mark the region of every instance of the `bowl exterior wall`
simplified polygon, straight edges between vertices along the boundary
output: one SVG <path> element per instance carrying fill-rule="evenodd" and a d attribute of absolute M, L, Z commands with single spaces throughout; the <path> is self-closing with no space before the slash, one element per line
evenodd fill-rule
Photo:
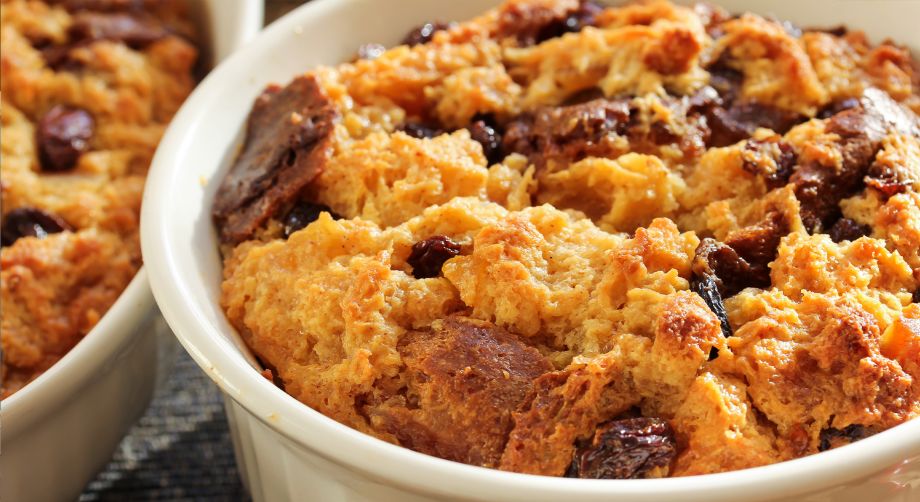
<path fill-rule="evenodd" d="M 416 486 L 401 486 L 367 473 L 344 466 L 272 429 L 270 418 L 263 421 L 225 394 L 224 399 L 240 475 L 254 502 L 316 501 L 365 502 L 493 502 L 497 501 L 534 502 L 554 502 L 558 500 L 555 496 L 521 498 L 512 494 L 496 494 L 486 497 L 457 492 L 453 497 L 426 493 L 422 481 Z M 789 502 L 793 500 L 806 502 L 917 502 L 920 498 L 920 455 L 854 481 L 830 488 L 800 493 L 791 498 L 788 494 L 778 498 L 756 494 L 715 494 L 711 500 L 743 500 L 747 502 Z M 630 501 L 628 497 L 609 497 L 610 501 Z M 671 502 L 671 497 L 662 497 L 661 502 Z"/>

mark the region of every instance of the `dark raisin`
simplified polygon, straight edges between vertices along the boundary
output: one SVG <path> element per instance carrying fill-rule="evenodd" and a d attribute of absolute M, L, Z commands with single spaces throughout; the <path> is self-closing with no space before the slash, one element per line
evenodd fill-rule
<path fill-rule="evenodd" d="M 724 337 L 729 337 L 733 335 L 732 329 L 728 321 L 727 315 L 719 289 L 714 275 L 702 275 L 693 277 L 690 283 L 690 288 L 701 297 L 710 309 L 719 319 L 722 332 Z"/>
<path fill-rule="evenodd" d="M 508 153 L 518 153 L 528 156 L 540 169 L 552 161 L 566 163 L 575 162 L 589 156 L 608 156 L 617 148 L 615 138 L 626 134 L 630 119 L 630 107 L 627 99 L 611 101 L 603 98 L 570 106 L 542 108 L 533 113 L 525 112 L 507 123 L 503 136 L 503 152 Z"/>
<path fill-rule="evenodd" d="M 810 232 L 824 232 L 841 217 L 840 201 L 862 190 L 869 180 L 871 186 L 885 193 L 896 191 L 900 183 L 909 181 L 910 176 L 903 174 L 900 170 L 878 165 L 874 161 L 883 139 L 890 132 L 905 134 L 920 134 L 920 124 L 915 116 L 881 91 L 870 89 L 865 91 L 858 106 L 841 111 L 831 116 L 825 124 L 827 132 L 840 136 L 834 144 L 841 160 L 839 167 L 835 168 L 815 163 L 800 165 L 790 179 L 801 206 L 802 221 Z"/>
<path fill-rule="evenodd" d="M 915 290 L 912 296 L 912 302 L 915 303 L 920 303 L 920 289 L 916 289 L 918 290 Z"/>
<path fill-rule="evenodd" d="M 797 114 L 768 105 L 755 102 L 736 102 L 727 107 L 714 107 L 708 119 L 713 132 L 711 146 L 721 147 L 731 145 L 751 136 L 758 127 L 768 128 L 780 134 L 784 134 L 793 126 L 803 121 L 804 117 Z"/>
<path fill-rule="evenodd" d="M 867 186 L 876 190 L 881 194 L 884 199 L 887 199 L 897 194 L 906 192 L 910 186 L 914 184 L 913 180 L 900 181 L 889 177 L 875 177 L 870 175 L 865 178 L 865 182 Z"/>
<path fill-rule="evenodd" d="M 72 59 L 71 51 L 81 47 L 85 47 L 98 40 L 107 40 L 121 42 L 135 49 L 141 49 L 169 35 L 170 31 L 154 18 L 143 14 L 140 9 L 132 13 L 126 12 L 132 9 L 127 5 L 105 9 L 81 9 L 74 15 L 72 24 L 68 31 L 69 42 L 59 45 L 46 45 L 39 48 L 47 66 L 57 71 L 77 71 L 83 67 L 82 62 Z M 107 12 L 90 12 L 90 10 L 104 10 Z"/>
<path fill-rule="evenodd" d="M 58 105 L 46 113 L 39 122 L 36 132 L 36 140 L 42 170 L 54 172 L 67 170 L 74 167 L 80 155 L 89 148 L 89 141 L 93 134 L 94 124 L 92 116 L 85 110 Z"/>
<path fill-rule="evenodd" d="M 304 228 L 315 220 L 317 220 L 322 212 L 328 212 L 335 219 L 339 218 L 328 206 L 304 201 L 295 205 L 287 214 L 284 219 L 283 226 L 283 234 L 286 239 L 293 233 Z"/>
<path fill-rule="evenodd" d="M 872 435 L 872 432 L 862 425 L 856 424 L 852 424 L 842 429 L 829 428 L 821 431 L 819 437 L 819 451 L 824 451 L 841 446 L 863 439 Z"/>
<path fill-rule="evenodd" d="M 712 132 L 710 137 L 709 146 L 722 147 L 731 145 L 750 137 L 758 127 L 768 128 L 780 134 L 784 134 L 793 126 L 803 121 L 806 117 L 768 105 L 739 99 L 740 91 L 745 75 L 731 66 L 728 55 L 724 55 L 706 69 L 710 72 L 710 84 L 718 94 L 720 101 L 716 106 L 709 107 L 706 111 L 707 121 Z"/>
<path fill-rule="evenodd" d="M 828 234 L 833 241 L 837 243 L 844 241 L 852 241 L 871 234 L 871 228 L 867 225 L 861 224 L 849 218 L 841 218 L 828 230 Z"/>
<path fill-rule="evenodd" d="M 769 264 L 777 257 L 778 248 L 783 237 L 789 233 L 789 226 L 783 214 L 777 211 L 769 211 L 762 221 L 733 232 L 726 237 L 725 244 L 740 256 L 749 266 L 743 273 L 723 280 L 727 287 L 726 295 L 731 296 L 736 292 L 747 287 L 756 287 L 765 288 L 770 286 Z M 721 278 L 724 274 L 722 266 L 717 264 L 715 269 Z M 721 254 L 715 257 L 722 258 Z"/>
<path fill-rule="evenodd" d="M 591 101 L 604 98 L 605 96 L 602 89 L 595 87 L 591 87 L 580 90 L 569 96 L 563 101 L 562 106 L 568 106 L 585 103 Z"/>
<path fill-rule="evenodd" d="M 358 60 L 362 59 L 373 60 L 378 58 L 386 51 L 386 47 L 380 44 L 371 43 L 359 46 L 356 57 Z"/>
<path fill-rule="evenodd" d="M 602 6 L 590 0 L 581 0 L 578 6 L 573 9 L 563 12 L 553 6 L 551 2 L 509 2 L 499 10 L 499 17 L 495 32 L 495 36 L 500 39 L 514 38 L 520 46 L 531 46 L 568 33 L 577 32 L 588 26 L 596 25 L 596 16 L 604 10 Z"/>
<path fill-rule="evenodd" d="M 105 40 L 117 41 L 136 49 L 140 49 L 169 35 L 169 31 L 155 18 L 133 14 L 121 13 L 80 12 L 74 16 L 73 23 L 68 32 L 72 41 L 82 41 Z"/>
<path fill-rule="evenodd" d="M 780 139 L 771 138 L 767 140 L 748 140 L 742 152 L 743 166 L 745 170 L 762 178 L 769 189 L 785 186 L 793 172 L 794 167 L 797 161 L 797 155 L 790 144 Z"/>
<path fill-rule="evenodd" d="M 437 127 L 418 122 L 406 122 L 397 128 L 398 131 L 401 131 L 412 137 L 419 139 L 432 138 L 444 134 L 443 130 Z"/>
<path fill-rule="evenodd" d="M 726 105 L 736 100 L 744 80 L 744 74 L 730 65 L 728 56 L 723 55 L 713 64 L 706 69 L 710 74 L 710 86 L 715 89 L 718 94 Z"/>
<path fill-rule="evenodd" d="M 724 336 L 729 337 L 733 334 L 722 299 L 732 296 L 746 287 L 768 287 L 771 283 L 769 271 L 769 263 L 774 260 L 782 237 L 788 233 L 788 225 L 781 213 L 771 211 L 762 222 L 734 232 L 728 236 L 725 244 L 710 238 L 703 239 L 697 249 L 692 265 L 691 290 L 698 294 L 720 321 L 721 328 Z M 716 357 L 718 351 L 714 350 L 710 353 L 711 358 Z"/>
<path fill-rule="evenodd" d="M 44 238 L 51 234 L 72 230 L 71 226 L 58 216 L 36 208 L 24 207 L 11 210 L 4 219 L 0 235 L 1 246 L 10 246 L 21 237 L 36 237 L 40 239 Z"/>
<path fill-rule="evenodd" d="M 747 287 L 767 287 L 771 284 L 769 272 L 769 263 L 774 260 L 782 237 L 788 233 L 788 226 L 780 213 L 771 212 L 764 221 L 734 232 L 727 237 L 725 244 L 706 237 L 697 248 L 692 267 L 694 277 L 712 276 L 723 299 L 730 297 Z"/>
<path fill-rule="evenodd" d="M 473 140 L 477 141 L 482 146 L 483 152 L 490 165 L 501 161 L 503 157 L 502 146 L 502 137 L 494 121 L 489 117 L 474 117 L 474 121 L 467 127 Z"/>
<path fill-rule="evenodd" d="M 437 31 L 441 31 L 450 28 L 452 24 L 437 22 L 428 22 L 412 30 L 406 35 L 401 43 L 404 45 L 413 46 L 423 44 L 430 42 Z"/>
<path fill-rule="evenodd" d="M 599 425 L 591 441 L 578 447 L 566 476 L 587 479 L 638 479 L 650 477 L 665 477 L 669 472 L 671 463 L 675 458 L 677 449 L 674 433 L 667 421 L 661 419 L 640 417 L 612 421 Z"/>
<path fill-rule="evenodd" d="M 864 181 L 867 186 L 879 192 L 885 200 L 897 194 L 906 192 L 912 186 L 920 180 L 915 178 L 911 169 L 904 163 L 898 163 L 894 164 L 876 161 L 869 167 Z"/>
<path fill-rule="evenodd" d="M 83 63 L 71 58 L 71 51 L 78 48 L 88 46 L 91 41 L 79 41 L 77 42 L 60 45 L 50 45 L 40 49 L 41 54 L 45 62 L 46 66 L 56 71 L 62 71 L 75 72 L 80 70 L 83 66 Z"/>
<path fill-rule="evenodd" d="M 443 264 L 449 259 L 460 254 L 461 246 L 446 236 L 433 236 L 414 244 L 407 262 L 413 268 L 412 272 L 414 276 L 419 279 L 436 277 L 440 275 Z"/>
<path fill-rule="evenodd" d="M 858 107 L 860 106 L 860 101 L 855 98 L 845 98 L 845 99 L 834 101 L 827 105 L 818 112 L 817 117 L 821 119 L 827 119 L 843 111 Z"/>
<path fill-rule="evenodd" d="M 705 86 L 689 97 L 687 104 L 687 113 L 691 114 L 695 113 L 700 114 L 705 114 L 714 107 L 723 104 L 722 99 L 716 89 L 710 86 Z"/>
<path fill-rule="evenodd" d="M 586 27 L 595 25 L 597 15 L 604 11 L 603 7 L 596 3 L 591 1 L 581 1 L 577 10 L 569 15 L 563 22 L 566 32 L 578 32 Z"/>

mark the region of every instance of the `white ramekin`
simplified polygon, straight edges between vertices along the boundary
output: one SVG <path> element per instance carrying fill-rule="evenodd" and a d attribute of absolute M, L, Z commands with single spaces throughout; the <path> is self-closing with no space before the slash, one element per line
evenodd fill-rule
<path fill-rule="evenodd" d="M 851 445 L 802 459 L 759 468 L 714 475 L 660 480 L 580 480 L 522 475 L 469 466 L 415 453 L 356 432 L 299 403 L 254 371 L 254 360 L 226 319 L 218 304 L 221 264 L 209 213 L 214 192 L 237 150 L 242 128 L 255 96 L 270 82 L 283 82 L 318 64 L 332 64 L 348 59 L 362 42 L 394 43 L 409 29 L 424 21 L 467 19 L 498 2 L 494 0 L 439 2 L 428 0 L 315 0 L 284 17 L 211 73 L 183 106 L 158 150 L 146 189 L 142 221 L 142 246 L 154 294 L 170 326 L 196 361 L 223 390 L 240 470 L 254 500 L 391 501 L 465 500 L 498 501 L 622 500 L 627 501 L 678 500 L 683 502 L 756 501 L 778 500 L 904 502 L 920 500 L 920 419 Z M 772 13 L 805 26 L 845 24 L 867 30 L 875 40 L 889 36 L 920 50 L 920 2 L 912 0 L 749 0 L 721 1 L 731 10 Z"/>
<path fill-rule="evenodd" d="M 75 500 L 85 486 L 108 461 L 123 436 L 148 406 L 158 377 L 163 377 L 174 349 L 174 340 L 157 309 L 149 287 L 147 271 L 143 267 L 92 331 L 56 364 L 35 380 L 0 404 L 0 499 L 4 502 L 33 502 Z M 194 4 L 194 13 L 202 34 L 203 54 L 207 61 L 221 61 L 261 29 L 263 20 L 262 0 L 197 0 Z"/>

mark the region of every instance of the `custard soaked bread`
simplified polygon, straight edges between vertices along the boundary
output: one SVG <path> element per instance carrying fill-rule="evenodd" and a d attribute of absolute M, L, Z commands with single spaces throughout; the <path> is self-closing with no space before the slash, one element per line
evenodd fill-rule
<path fill-rule="evenodd" d="M 512 0 L 470 22 L 423 25 L 392 50 L 364 47 L 352 63 L 318 68 L 265 91 L 253 107 L 242 152 L 218 191 L 213 210 L 224 253 L 223 308 L 246 342 L 289 394 L 337 421 L 387 441 L 450 460 L 525 473 L 592 478 L 639 478 L 713 473 L 784 461 L 849 443 L 916 417 L 920 410 L 920 72 L 906 48 L 890 42 L 872 46 L 861 32 L 808 30 L 751 14 L 733 15 L 708 4 L 682 8 L 663 1 L 611 7 L 566 0 Z"/>
<path fill-rule="evenodd" d="M 65 0 L 50 2 L 31 0 L 3 0 L 0 4 L 0 120 L 2 127 L 0 146 L 2 209 L 2 280 L 2 383 L 0 398 L 9 396 L 54 364 L 92 329 L 129 283 L 141 265 L 139 238 L 139 212 L 145 175 L 158 142 L 168 122 L 193 87 L 192 69 L 197 58 L 184 1 Z"/>

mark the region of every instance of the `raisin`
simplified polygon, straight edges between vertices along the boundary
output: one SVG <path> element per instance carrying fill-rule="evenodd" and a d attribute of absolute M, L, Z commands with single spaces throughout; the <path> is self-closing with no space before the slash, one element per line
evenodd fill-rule
<path fill-rule="evenodd" d="M 36 237 L 40 239 L 44 238 L 51 234 L 74 230 L 61 217 L 36 208 L 24 207 L 11 210 L 5 217 L 0 234 L 0 240 L 3 246 L 10 246 L 21 237 Z"/>
<path fill-rule="evenodd" d="M 920 289 L 918 289 L 913 292 L 912 297 L 912 302 L 915 303 L 920 303 Z"/>
<path fill-rule="evenodd" d="M 397 128 L 398 131 L 401 131 L 414 138 L 421 139 L 430 139 L 445 133 L 443 130 L 437 127 L 419 122 L 406 122 Z"/>
<path fill-rule="evenodd" d="M 666 476 L 676 455 L 676 442 L 674 432 L 666 420 L 641 417 L 610 421 L 600 425 L 590 441 L 578 447 L 566 477 L 589 479 L 636 479 Z"/>
<path fill-rule="evenodd" d="M 742 166 L 746 171 L 759 176 L 763 179 L 768 189 L 772 189 L 784 186 L 788 181 L 793 172 L 794 167 L 797 161 L 797 155 L 790 144 L 780 139 L 772 138 L 767 140 L 748 140 L 742 152 Z"/>
<path fill-rule="evenodd" d="M 829 229 L 828 234 L 832 240 L 836 243 L 844 241 L 852 241 L 871 234 L 871 228 L 867 225 L 861 224 L 849 218 L 841 218 Z"/>
<path fill-rule="evenodd" d="M 706 114 L 712 107 L 722 105 L 722 99 L 716 89 L 710 86 L 705 86 L 689 97 L 687 105 L 687 114 L 695 113 L 700 114 Z"/>
<path fill-rule="evenodd" d="M 371 43 L 359 46 L 355 60 L 365 59 L 370 60 L 374 60 L 380 57 L 387 50 L 382 44 Z"/>
<path fill-rule="evenodd" d="M 498 38 L 515 38 L 521 46 L 531 46 L 568 33 L 581 31 L 585 27 L 594 25 L 598 14 L 603 11 L 603 7 L 591 0 L 582 0 L 576 8 L 564 13 L 559 12 L 549 6 L 537 3 L 519 2 L 513 2 L 501 9 L 498 22 L 497 31 Z"/>
<path fill-rule="evenodd" d="M 762 127 L 768 128 L 780 134 L 787 132 L 791 127 L 805 120 L 803 116 L 768 105 L 739 99 L 740 90 L 744 80 L 744 74 L 730 66 L 730 57 L 724 55 L 706 69 L 710 72 L 710 84 L 718 94 L 721 102 L 716 105 L 709 107 L 706 113 L 708 124 L 712 131 L 708 146 L 721 147 L 728 146 L 750 137 L 757 128 Z"/>
<path fill-rule="evenodd" d="M 295 232 L 304 228 L 318 218 L 322 212 L 328 212 L 335 219 L 339 218 L 328 206 L 304 201 L 297 204 L 288 212 L 283 221 L 283 234 L 286 239 Z"/>
<path fill-rule="evenodd" d="M 72 50 L 90 45 L 88 41 L 79 41 L 77 42 L 60 45 L 50 45 L 39 49 L 46 66 L 56 71 L 62 71 L 75 72 L 79 70 L 83 67 L 82 63 L 70 57 Z"/>
<path fill-rule="evenodd" d="M 406 35 L 401 43 L 410 47 L 430 42 L 436 32 L 448 29 L 451 27 L 451 23 L 432 22 L 428 22 L 412 30 Z"/>
<path fill-rule="evenodd" d="M 616 138 L 626 134 L 630 118 L 629 100 L 614 100 L 598 99 L 570 106 L 542 108 L 533 113 L 526 112 L 511 120 L 506 126 L 503 141 L 503 148 L 506 153 L 519 153 L 529 157 L 539 168 L 545 167 L 549 161 L 575 162 L 589 156 L 607 156 L 617 149 Z"/>
<path fill-rule="evenodd" d="M 57 172 L 67 170 L 74 167 L 80 155 L 89 148 L 89 141 L 93 134 L 94 128 L 94 122 L 92 116 L 85 110 L 58 105 L 46 113 L 39 122 L 36 132 L 36 139 L 41 167 L 43 171 Z"/>
<path fill-rule="evenodd" d="M 914 179 L 912 172 L 905 164 L 892 164 L 876 161 L 869 167 L 866 178 L 863 180 L 867 186 L 879 192 L 885 200 L 899 193 L 903 193 L 920 180 Z"/>
<path fill-rule="evenodd" d="M 724 280 L 729 288 L 726 295 L 730 296 L 748 286 L 765 288 L 770 285 L 769 265 L 776 257 L 782 237 L 789 233 L 789 226 L 783 214 L 777 211 L 769 211 L 763 220 L 758 223 L 733 232 L 726 237 L 725 244 L 733 250 L 749 265 L 750 269 L 746 274 L 734 277 L 731 281 Z M 721 268 L 716 266 L 717 273 L 721 273 Z"/>
<path fill-rule="evenodd" d="M 775 258 L 782 237 L 788 233 L 788 223 L 780 212 L 770 211 L 761 222 L 733 232 L 727 236 L 725 244 L 706 237 L 697 248 L 692 267 L 694 279 L 711 276 L 722 298 L 730 297 L 747 287 L 767 287 L 771 284 L 769 265 Z M 702 298 L 707 299 L 706 295 L 701 294 Z M 713 308 L 714 312 L 718 314 L 717 309 Z"/>
<path fill-rule="evenodd" d="M 805 118 L 797 114 L 768 105 L 755 102 L 738 102 L 726 107 L 715 107 L 708 118 L 713 132 L 711 146 L 721 147 L 728 146 L 750 137 L 758 127 L 768 128 L 780 134 L 784 134 L 793 126 L 801 122 Z"/>
<path fill-rule="evenodd" d="M 578 91 L 567 97 L 562 104 L 564 106 L 568 106 L 585 103 L 591 101 L 604 98 L 605 96 L 603 90 L 597 87 L 590 87 Z"/>
<path fill-rule="evenodd" d="M 85 47 L 98 40 L 107 40 L 121 42 L 135 49 L 141 49 L 169 35 L 170 31 L 154 18 L 143 14 L 138 8 L 135 13 L 117 12 L 132 10 L 126 5 L 120 7 L 116 6 L 104 12 L 88 12 L 85 8 L 74 15 L 72 24 L 68 32 L 69 41 L 64 44 L 39 47 L 47 66 L 57 71 L 76 71 L 83 67 L 82 62 L 72 59 L 71 51 L 78 48 Z"/>
<path fill-rule="evenodd" d="M 863 439 L 872 435 L 872 432 L 862 425 L 856 424 L 852 424 L 842 429 L 829 428 L 821 431 L 819 435 L 819 451 L 824 451 L 841 446 Z"/>
<path fill-rule="evenodd" d="M 818 112 L 817 118 L 823 119 L 827 119 L 837 114 L 850 109 L 861 106 L 859 100 L 855 98 L 845 98 L 845 99 L 834 101 L 827 105 Z"/>
<path fill-rule="evenodd" d="M 722 299 L 732 296 L 746 287 L 768 287 L 771 283 L 768 264 L 775 258 L 780 239 L 788 232 L 788 226 L 780 213 L 771 212 L 763 222 L 737 231 L 729 235 L 725 244 L 710 238 L 703 239 L 697 249 L 692 265 L 691 290 L 698 294 L 720 321 L 721 331 L 726 338 L 733 335 Z M 714 348 L 710 355 L 710 359 L 715 358 L 719 352 Z"/>
<path fill-rule="evenodd" d="M 599 4 L 589 0 L 585 1 L 581 1 L 577 10 L 565 19 L 564 24 L 568 32 L 577 32 L 589 26 L 593 26 L 596 22 L 596 17 L 605 9 Z"/>
<path fill-rule="evenodd" d="M 433 236 L 414 244 L 407 262 L 413 269 L 413 276 L 419 279 L 436 277 L 440 275 L 443 264 L 449 259 L 460 254 L 461 246 L 446 236 Z"/>
<path fill-rule="evenodd" d="M 713 64 L 706 68 L 710 75 L 710 86 L 716 90 L 724 104 L 729 104 L 735 101 L 740 93 L 740 89 L 744 80 L 744 74 L 740 71 L 730 66 L 728 57 L 724 55 Z"/>
<path fill-rule="evenodd" d="M 920 135 L 920 119 L 881 90 L 871 88 L 864 91 L 858 106 L 841 111 L 831 116 L 825 123 L 826 132 L 840 136 L 834 145 L 841 160 L 839 166 L 830 167 L 814 163 L 799 166 L 790 180 L 794 187 L 796 196 L 800 203 L 803 223 L 811 233 L 825 231 L 841 217 L 840 200 L 862 191 L 866 183 L 884 193 L 896 193 L 902 183 L 912 183 L 911 177 L 905 170 L 890 166 L 884 166 L 874 162 L 885 136 L 891 133 L 907 135 Z"/>
<path fill-rule="evenodd" d="M 690 283 L 691 290 L 698 294 L 720 321 L 720 326 L 724 337 L 728 337 L 732 336 L 733 332 L 728 320 L 722 297 L 719 291 L 715 276 L 707 274 L 693 277 Z"/>
<path fill-rule="evenodd" d="M 503 157 L 502 146 L 502 136 L 497 126 L 492 118 L 487 116 L 477 116 L 472 123 L 467 127 L 473 140 L 477 141 L 482 146 L 483 152 L 490 165 L 501 161 Z"/>
<path fill-rule="evenodd" d="M 85 41 L 106 40 L 117 41 L 136 49 L 141 49 L 169 35 L 169 31 L 154 18 L 126 13 L 110 13 L 82 12 L 75 15 L 68 33 L 72 41 Z"/>

